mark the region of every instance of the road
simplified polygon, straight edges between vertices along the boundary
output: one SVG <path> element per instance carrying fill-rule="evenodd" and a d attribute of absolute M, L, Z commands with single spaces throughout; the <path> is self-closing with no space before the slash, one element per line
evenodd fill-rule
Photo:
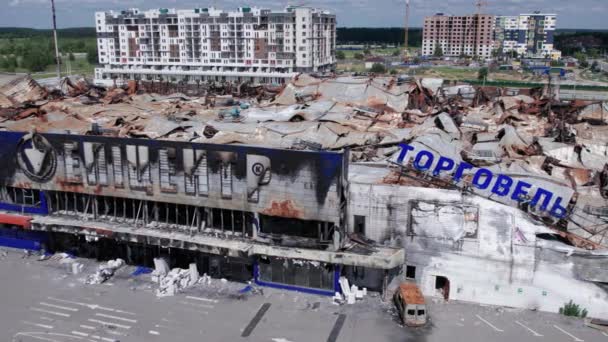
<path fill-rule="evenodd" d="M 250 341 L 283 342 L 318 341 L 342 342 L 351 341 L 420 341 L 424 342 L 467 341 L 518 341 L 559 342 L 608 341 L 608 336 L 583 325 L 581 320 L 566 318 L 553 314 L 479 306 L 462 303 L 430 303 L 431 324 L 422 329 L 405 328 L 398 324 L 390 304 L 383 304 L 377 296 L 370 296 L 354 305 L 334 306 L 329 298 L 264 288 L 262 293 L 238 294 L 245 285 L 214 280 L 211 285 L 201 285 L 173 297 L 158 298 L 153 294 L 154 287 L 147 275 L 131 276 L 132 267 L 124 269 L 104 285 L 84 285 L 83 278 L 94 271 L 97 265 L 94 261 L 85 261 L 84 273 L 77 275 L 68 274 L 68 267 L 55 260 L 40 262 L 34 258 L 22 259 L 20 252 L 11 251 L 0 259 L 2 291 L 0 295 L 3 311 L 0 321 L 0 335 L 4 341 L 38 342 L 165 341 Z"/>

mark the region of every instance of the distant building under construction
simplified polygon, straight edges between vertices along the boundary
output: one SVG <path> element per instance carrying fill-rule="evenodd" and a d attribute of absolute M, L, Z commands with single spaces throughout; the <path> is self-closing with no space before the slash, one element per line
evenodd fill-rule
<path fill-rule="evenodd" d="M 493 35 L 495 22 L 495 16 L 482 14 L 478 15 L 452 16 L 440 13 L 425 18 L 423 32 L 422 55 L 427 56 L 434 55 L 437 49 L 440 48 L 443 56 L 460 56 L 465 55 L 470 56 L 491 57 L 494 46 L 494 39 Z"/>

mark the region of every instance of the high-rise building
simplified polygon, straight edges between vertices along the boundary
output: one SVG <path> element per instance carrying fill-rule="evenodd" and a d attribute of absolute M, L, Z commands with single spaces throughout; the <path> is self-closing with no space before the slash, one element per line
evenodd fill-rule
<path fill-rule="evenodd" d="M 331 70 L 335 66 L 336 16 L 324 10 L 306 7 L 288 7 L 282 11 L 245 7 L 241 7 L 234 11 L 228 12 L 214 8 L 198 8 L 186 10 L 158 9 L 143 11 L 132 9 L 119 12 L 99 12 L 95 14 L 99 63 L 103 65 L 95 71 L 96 83 L 107 84 L 133 79 L 193 82 L 202 81 L 224 81 L 266 83 L 281 83 L 301 72 L 319 72 Z"/>
<path fill-rule="evenodd" d="M 554 49 L 554 36 L 556 25 L 556 14 L 543 14 L 538 12 L 531 14 L 522 14 L 518 16 L 500 16 L 496 18 L 496 26 L 495 39 L 497 43 L 497 47 L 502 47 L 504 52 L 516 51 L 521 56 L 542 58 L 548 56 L 555 59 L 559 58 L 561 55 L 560 51 Z"/>
<path fill-rule="evenodd" d="M 422 52 L 423 56 L 429 56 L 433 55 L 438 47 L 441 48 L 443 56 L 458 56 L 465 55 L 470 56 L 491 57 L 494 46 L 494 34 L 495 16 L 492 15 L 480 14 L 461 16 L 452 16 L 439 13 L 433 16 L 426 17 L 423 30 L 423 35 Z"/>

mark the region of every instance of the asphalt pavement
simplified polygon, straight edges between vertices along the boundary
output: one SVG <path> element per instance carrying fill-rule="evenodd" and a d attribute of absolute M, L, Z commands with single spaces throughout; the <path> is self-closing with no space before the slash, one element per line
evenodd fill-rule
<path fill-rule="evenodd" d="M 123 268 L 106 283 L 99 285 L 88 285 L 84 283 L 85 276 L 95 271 L 97 264 L 94 260 L 78 260 L 86 265 L 82 274 L 74 275 L 69 273 L 70 266 L 59 260 L 38 261 L 36 257 L 23 258 L 22 252 L 10 250 L 0 257 L 2 315 L 0 319 L 0 340 L 28 342 L 142 341 L 250 341 L 291 342 L 314 341 L 342 342 L 351 341 L 413 341 L 430 342 L 461 341 L 518 341 L 559 342 L 608 341 L 608 334 L 584 326 L 582 320 L 569 318 L 555 314 L 452 302 L 448 303 L 429 300 L 430 324 L 423 328 L 414 329 L 400 326 L 390 303 L 383 303 L 376 293 L 353 305 L 333 305 L 331 298 L 265 288 L 241 294 L 246 284 L 213 280 L 211 284 L 200 284 L 172 297 L 157 298 L 149 275 L 132 275 L 133 267 Z"/>

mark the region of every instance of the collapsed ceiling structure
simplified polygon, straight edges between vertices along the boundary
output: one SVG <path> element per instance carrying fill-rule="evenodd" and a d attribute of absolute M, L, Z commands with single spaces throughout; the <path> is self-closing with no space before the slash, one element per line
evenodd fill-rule
<path fill-rule="evenodd" d="M 399 142 L 418 144 L 440 155 L 506 174 L 517 179 L 535 179 L 556 193 L 570 193 L 567 218 L 559 220 L 531 208 L 519 207 L 536 219 L 555 229 L 579 247 L 594 249 L 608 246 L 608 119 L 608 103 L 583 101 L 561 102 L 555 99 L 550 88 L 513 90 L 490 87 L 475 87 L 465 84 L 446 86 L 441 79 L 404 79 L 393 77 L 355 77 L 347 76 L 323 79 L 301 75 L 283 87 L 217 85 L 208 89 L 205 96 L 193 97 L 173 91 L 180 89 L 169 85 L 153 87 L 165 95 L 147 92 L 151 87 L 132 81 L 124 87 L 107 89 L 91 85 L 84 79 L 62 81 L 60 89 L 47 90 L 28 77 L 20 78 L 0 87 L 0 130 L 6 131 L 87 134 L 221 144 L 243 144 L 288 149 L 337 150 L 349 148 L 352 163 L 386 164 L 384 183 L 440 187 L 450 186 L 446 182 L 418 173 L 415 181 L 403 179 L 389 161 L 399 149 Z"/>

